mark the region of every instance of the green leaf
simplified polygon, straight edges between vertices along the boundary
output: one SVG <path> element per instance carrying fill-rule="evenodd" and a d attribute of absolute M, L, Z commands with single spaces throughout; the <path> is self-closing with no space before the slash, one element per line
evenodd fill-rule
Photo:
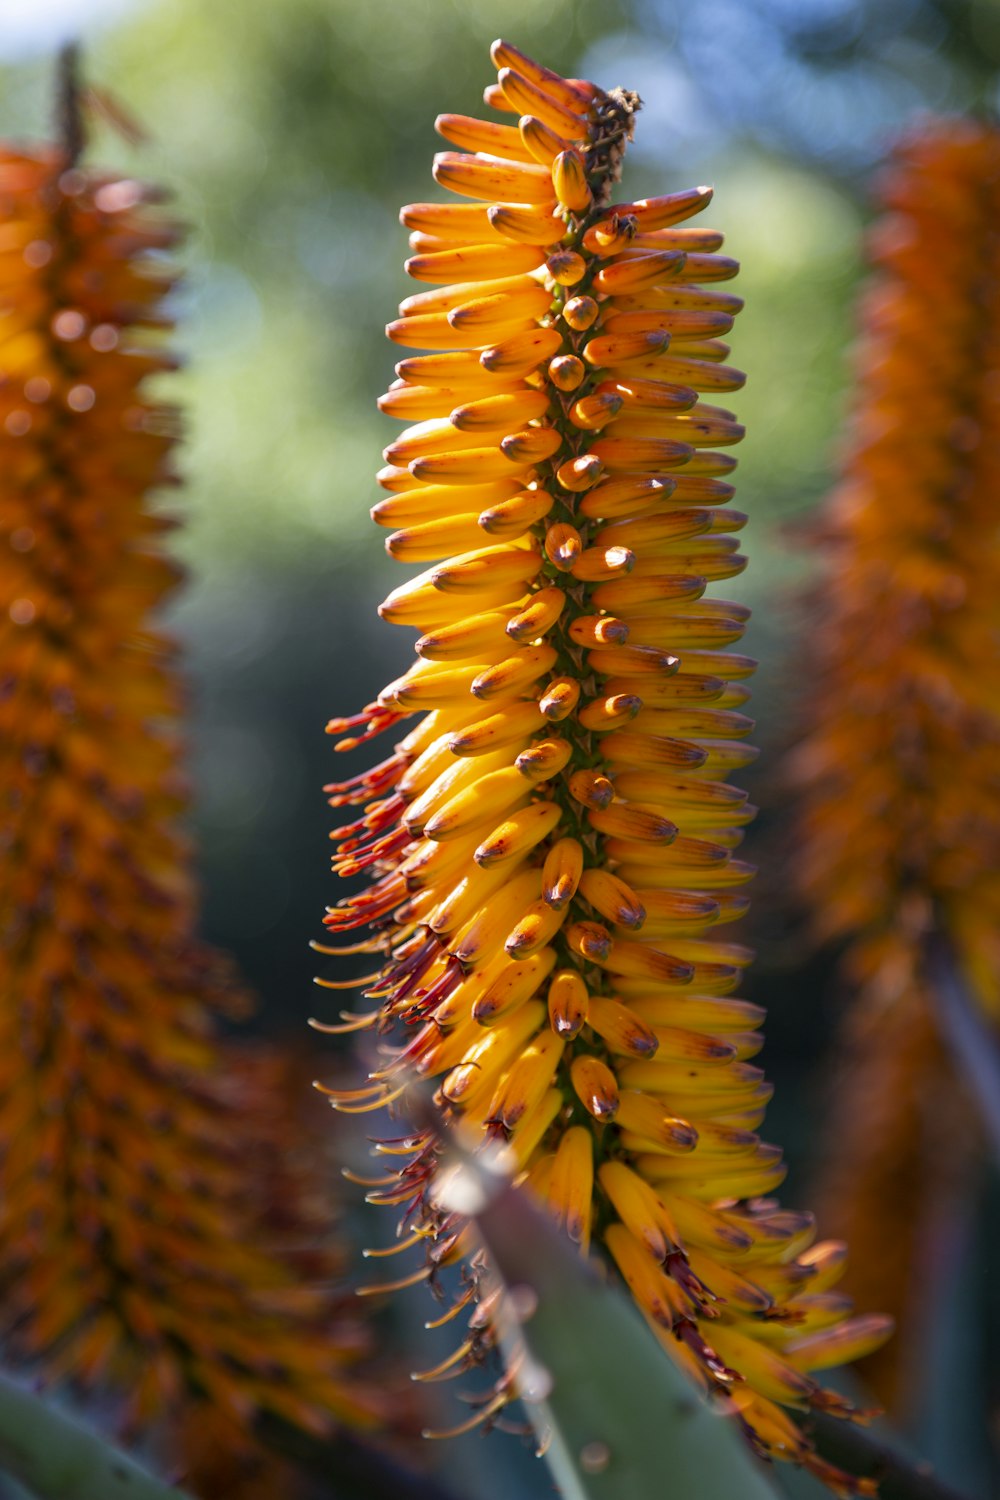
<path fill-rule="evenodd" d="M 35 1500 L 186 1500 L 183 1492 L 150 1476 L 121 1451 L 57 1410 L 54 1406 L 0 1374 L 0 1469 L 19 1482 Z"/>
<path fill-rule="evenodd" d="M 536 1397 L 524 1400 L 564 1500 L 718 1500 L 774 1500 L 774 1491 L 733 1423 L 706 1404 L 670 1360 L 626 1298 L 600 1276 L 527 1196 L 484 1166 L 481 1158 L 463 1158 L 458 1169 L 458 1194 L 466 1211 L 471 1207 L 492 1264 L 510 1293 L 508 1356 L 519 1361 L 519 1383 Z"/>

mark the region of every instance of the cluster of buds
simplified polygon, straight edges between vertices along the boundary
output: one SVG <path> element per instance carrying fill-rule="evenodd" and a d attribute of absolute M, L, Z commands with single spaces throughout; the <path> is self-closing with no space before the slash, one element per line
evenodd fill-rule
<path fill-rule="evenodd" d="M 735 856 L 754 811 L 727 777 L 754 758 L 744 708 L 753 661 L 734 652 L 748 612 L 705 591 L 742 570 L 728 448 L 744 435 L 732 413 L 710 401 L 742 385 L 723 339 L 742 303 L 718 285 L 737 273 L 717 232 L 688 223 L 712 197 L 705 187 L 636 202 L 611 202 L 639 100 L 631 94 L 557 76 L 502 41 L 492 49 L 499 79 L 484 96 L 502 120 L 441 115 L 436 126 L 455 148 L 435 158 L 434 178 L 464 201 L 405 207 L 413 254 L 406 269 L 431 288 L 405 300 L 387 334 L 407 351 L 381 409 L 413 423 L 388 447 L 375 516 L 393 558 L 430 566 L 388 596 L 382 618 L 418 629 L 417 662 L 360 713 L 329 725 L 348 750 L 420 713 L 420 720 L 377 767 L 327 788 L 333 806 L 364 805 L 356 819 L 337 830 L 336 872 L 371 882 L 328 912 L 331 933 L 373 929 L 347 950 L 377 955 L 376 970 L 359 983 L 379 1005 L 330 1030 L 375 1028 L 402 1040 L 362 1089 L 332 1093 L 338 1108 L 365 1111 L 401 1102 L 414 1075 L 433 1080 L 446 1119 L 508 1149 L 526 1183 L 583 1251 L 598 1243 L 619 1269 L 662 1345 L 706 1394 L 724 1395 L 759 1453 L 803 1462 L 836 1487 L 856 1483 L 822 1461 L 786 1408 L 851 1411 L 811 1373 L 867 1352 L 887 1335 L 886 1318 L 850 1318 L 851 1303 L 833 1289 L 845 1262 L 843 1245 L 816 1242 L 812 1215 L 782 1210 L 770 1195 L 785 1175 L 780 1152 L 756 1135 L 771 1091 L 756 1065 L 762 1010 L 733 996 L 751 954 L 723 932 L 745 909 L 750 866 Z M 437 1148 L 417 1127 L 379 1149 L 403 1164 L 370 1184 L 372 1200 L 403 1207 L 399 1249 L 419 1248 L 423 1263 L 396 1286 L 428 1279 L 471 1249 L 468 1227 L 434 1203 Z M 478 1305 L 456 1354 L 430 1375 L 461 1370 L 492 1346 L 488 1307 Z M 493 1420 L 518 1391 L 509 1377 L 486 1393 L 474 1420 Z M 474 1264 L 443 1321 L 476 1302 L 482 1281 Z"/>
<path fill-rule="evenodd" d="M 838 1098 L 828 1206 L 859 1243 L 852 1274 L 857 1292 L 906 1316 L 923 1302 L 918 1281 L 928 1268 L 927 1232 L 946 1206 L 971 1137 L 966 1105 L 942 1043 L 934 955 L 954 965 L 986 1025 L 1000 1023 L 1000 699 L 995 658 L 1000 616 L 994 509 L 1000 462 L 1000 229 L 1000 133 L 991 125 L 942 120 L 902 142 L 882 181 L 882 215 L 871 237 L 872 279 L 862 304 L 856 407 L 843 475 L 817 525 L 826 573 L 809 606 L 821 613 L 813 650 L 810 725 L 794 766 L 805 792 L 799 826 L 800 878 L 819 936 L 845 942 L 845 968 L 855 997 L 848 1023 L 851 1057 Z M 902 1395 L 904 1343 L 877 1370 L 880 1395 Z"/>
<path fill-rule="evenodd" d="M 883 184 L 884 215 L 871 239 L 874 279 L 863 304 L 853 439 L 841 482 L 829 501 L 819 534 L 829 565 L 822 593 L 823 623 L 815 664 L 823 687 L 813 706 L 814 729 L 800 752 L 800 770 L 811 788 L 804 824 L 804 874 L 824 937 L 855 937 L 851 976 L 878 989 L 884 1002 L 919 988 L 924 965 L 923 938 L 946 932 L 984 1013 L 1000 1022 L 1000 806 L 995 765 L 1000 747 L 1000 701 L 990 687 L 1000 612 L 994 549 L 981 539 L 991 532 L 1000 425 L 1000 298 L 992 272 L 1000 247 L 994 212 L 1000 190 L 1000 135 L 991 128 L 950 121 L 903 144 Z"/>
<path fill-rule="evenodd" d="M 325 1300 L 299 1290 L 293 1268 L 258 1245 L 272 1210 L 248 1149 L 275 1114 L 267 1068 L 238 1079 L 235 1058 L 216 1035 L 217 1017 L 245 1010 L 245 1000 L 223 960 L 198 940 L 190 854 L 181 826 L 188 800 L 179 777 L 181 686 L 172 664 L 175 648 L 150 623 L 178 576 L 160 546 L 171 523 L 146 497 L 170 480 L 177 413 L 146 393 L 146 379 L 171 368 L 165 300 L 177 277 L 168 255 L 179 233 L 150 188 L 82 168 L 56 148 L 0 154 L 0 594 L 0 838 L 5 874 L 0 883 L 0 1305 L 7 1346 L 78 1382 L 120 1392 L 133 1422 L 160 1422 L 198 1407 L 211 1412 L 215 1451 L 247 1446 L 254 1410 L 321 1427 L 331 1413 L 361 1421 L 368 1403 L 346 1372 L 354 1350 L 331 1337 Z"/>

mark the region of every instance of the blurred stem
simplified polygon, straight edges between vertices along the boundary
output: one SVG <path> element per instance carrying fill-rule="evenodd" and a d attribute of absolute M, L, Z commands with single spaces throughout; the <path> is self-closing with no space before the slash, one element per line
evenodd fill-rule
<path fill-rule="evenodd" d="M 933 1464 L 971 1494 L 987 1494 L 989 1461 L 985 1438 L 989 1424 L 982 1308 L 984 1269 L 979 1263 L 981 1197 L 976 1162 L 968 1161 L 962 1166 L 958 1163 L 929 1211 L 923 1235 L 924 1261 L 920 1277 L 925 1304 L 913 1318 L 920 1342 L 911 1351 L 911 1394 L 903 1409 L 906 1415 L 901 1431 Z M 935 1288 L 935 1296 L 926 1297 L 927 1287 Z"/>
<path fill-rule="evenodd" d="M 861 1478 L 876 1478 L 879 1488 L 879 1500 L 968 1500 L 962 1493 L 937 1477 L 928 1465 L 911 1461 L 855 1424 L 819 1412 L 802 1418 L 802 1425 L 808 1430 L 821 1457 Z"/>
<path fill-rule="evenodd" d="M 36 1500 L 185 1500 L 181 1491 L 150 1476 L 121 1451 L 58 1411 L 55 1407 L 0 1374 L 0 1468 L 22 1484 Z"/>
<path fill-rule="evenodd" d="M 83 153 L 86 144 L 81 101 L 81 52 L 79 43 L 71 42 L 64 45 L 58 54 L 56 82 L 56 136 L 61 146 L 68 168 L 76 165 Z"/>
<path fill-rule="evenodd" d="M 394 1500 L 460 1500 L 453 1490 L 447 1489 L 435 1478 L 409 1468 L 388 1454 L 346 1433 L 325 1441 L 265 1415 L 257 1425 L 263 1440 L 321 1481 L 336 1484 L 330 1500 L 368 1500 L 377 1495 L 391 1495 Z"/>
<path fill-rule="evenodd" d="M 986 1023 L 963 979 L 950 946 L 939 936 L 929 946 L 928 962 L 933 991 L 937 998 L 941 1028 L 962 1074 L 968 1081 L 996 1160 L 1000 1162 L 1000 1050 L 995 1033 Z"/>

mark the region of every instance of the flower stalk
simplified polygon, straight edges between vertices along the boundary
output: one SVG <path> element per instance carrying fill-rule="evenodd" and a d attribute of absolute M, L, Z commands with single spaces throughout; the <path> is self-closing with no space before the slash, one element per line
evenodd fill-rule
<path fill-rule="evenodd" d="M 744 912 L 752 867 L 735 856 L 754 811 L 727 777 L 753 759 L 744 707 L 753 661 L 734 652 L 748 612 L 705 593 L 742 570 L 729 449 L 744 433 L 733 413 L 710 402 L 743 385 L 724 341 L 742 302 L 719 286 L 737 272 L 717 233 L 689 222 L 711 201 L 707 187 L 634 202 L 612 202 L 638 104 L 636 95 L 561 78 L 498 41 L 498 81 L 484 95 L 502 121 L 439 116 L 438 131 L 458 148 L 435 158 L 434 178 L 463 201 L 406 206 L 411 275 L 431 288 L 406 299 L 387 334 L 406 353 L 381 409 L 414 423 L 387 447 L 379 481 L 388 494 L 373 510 L 394 558 L 431 566 L 389 594 L 382 618 L 418 629 L 417 662 L 359 714 L 329 724 L 344 750 L 424 714 L 376 768 L 327 788 L 333 806 L 365 805 L 361 815 L 337 830 L 337 873 L 371 880 L 327 914 L 333 934 L 371 925 L 373 935 L 348 949 L 373 955 L 378 969 L 359 984 L 379 1005 L 330 1029 L 390 1031 L 400 1043 L 360 1090 L 330 1092 L 337 1108 L 363 1112 L 402 1102 L 413 1074 L 436 1080 L 438 1104 L 453 1123 L 506 1146 L 524 1181 L 583 1252 L 593 1242 L 616 1265 L 665 1350 L 705 1394 L 724 1395 L 758 1453 L 803 1462 L 845 1493 L 851 1481 L 820 1459 L 784 1407 L 851 1410 L 810 1374 L 882 1341 L 886 1320 L 848 1317 L 849 1303 L 831 1290 L 843 1268 L 843 1246 L 814 1243 L 812 1216 L 782 1211 L 769 1195 L 785 1176 L 780 1154 L 756 1135 L 771 1090 L 755 1065 L 762 1011 L 732 996 L 751 954 L 721 931 Z M 425 1263 L 395 1285 L 431 1280 L 472 1248 L 464 1221 L 433 1198 L 439 1156 L 432 1136 L 418 1127 L 380 1150 L 404 1162 L 372 1184 L 371 1200 L 402 1207 L 400 1248 L 422 1247 Z M 476 1259 L 448 1316 L 475 1309 L 457 1356 L 428 1379 L 482 1362 L 493 1340 Z M 519 1390 L 509 1371 L 484 1397 L 473 1421 L 496 1421 Z"/>

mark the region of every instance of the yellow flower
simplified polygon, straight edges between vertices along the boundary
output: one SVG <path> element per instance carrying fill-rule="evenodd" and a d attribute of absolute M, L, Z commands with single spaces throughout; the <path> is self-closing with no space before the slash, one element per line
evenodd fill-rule
<path fill-rule="evenodd" d="M 375 934 L 358 948 L 381 957 L 367 989 L 380 1009 L 345 1026 L 397 1027 L 404 1043 L 363 1089 L 334 1097 L 345 1109 L 374 1109 L 399 1097 L 412 1073 L 435 1079 L 446 1115 L 508 1144 L 528 1183 L 583 1249 L 593 1239 L 608 1251 L 666 1349 L 705 1391 L 737 1392 L 740 1420 L 761 1453 L 798 1459 L 838 1483 L 781 1406 L 849 1409 L 807 1373 L 850 1357 L 886 1336 L 884 1319 L 846 1320 L 849 1304 L 830 1290 L 844 1262 L 842 1246 L 813 1243 L 812 1216 L 781 1211 L 769 1196 L 785 1175 L 779 1152 L 755 1134 L 771 1091 L 755 1065 L 762 1011 L 732 996 L 750 954 L 721 931 L 744 911 L 751 867 L 735 856 L 754 811 L 726 777 L 753 759 L 744 709 L 753 662 L 726 649 L 741 639 L 747 610 L 704 594 L 741 570 L 728 448 L 744 434 L 730 411 L 704 401 L 742 386 L 722 340 L 742 302 L 716 285 L 736 274 L 716 232 L 688 224 L 712 197 L 705 187 L 635 202 L 610 202 L 639 102 L 633 94 L 559 78 L 501 41 L 493 49 L 499 80 L 485 98 L 506 116 L 502 124 L 441 115 L 437 129 L 456 147 L 435 158 L 435 179 L 467 201 L 404 207 L 414 253 L 407 270 L 431 288 L 405 300 L 388 334 L 407 354 L 381 407 L 414 423 L 389 447 L 379 481 L 389 493 L 374 509 L 393 557 L 430 566 L 384 601 L 383 618 L 419 629 L 416 663 L 359 715 L 330 724 L 348 749 L 420 710 L 424 715 L 375 770 L 329 788 L 334 806 L 361 801 L 366 811 L 339 831 L 338 873 L 371 872 L 371 884 L 329 912 L 333 932 L 374 923 Z M 405 1245 L 423 1244 L 426 1264 L 399 1284 L 426 1278 L 469 1247 L 462 1225 L 433 1208 L 434 1148 L 419 1135 L 383 1148 L 406 1162 L 372 1191 L 374 1200 L 404 1205 Z M 469 1364 L 491 1343 L 481 1309 L 457 1358 Z M 491 1417 L 511 1394 L 502 1384 L 483 1409 Z"/>
<path fill-rule="evenodd" d="M 177 414 L 144 392 L 144 380 L 174 363 L 160 336 L 175 272 L 165 257 L 178 233 L 149 188 L 72 165 L 59 149 L 22 152 L 0 150 L 0 663 L 0 848 L 0 1292 L 10 1345 L 55 1373 L 115 1391 L 136 1423 L 177 1418 L 214 1431 L 215 1454 L 244 1447 L 259 1408 L 314 1425 L 331 1413 L 361 1420 L 367 1401 L 349 1385 L 348 1352 L 331 1339 L 322 1303 L 297 1289 L 292 1267 L 257 1245 L 272 1212 L 306 1230 L 301 1201 L 275 1202 L 261 1163 L 260 1134 L 280 1111 L 279 1080 L 265 1063 L 249 1071 L 216 1034 L 216 1018 L 245 1010 L 246 1001 L 223 959 L 199 942 L 189 848 L 181 827 L 187 800 L 179 775 L 180 683 L 171 662 L 176 650 L 150 623 L 178 574 L 160 547 L 170 520 L 146 502 L 146 491 L 169 482 Z"/>
<path fill-rule="evenodd" d="M 1000 135 L 990 126 L 948 120 L 927 126 L 901 144 L 883 182 L 883 215 L 871 238 L 874 277 L 864 297 L 852 439 L 842 475 L 818 526 L 827 568 L 820 595 L 810 725 L 795 768 L 804 785 L 800 873 L 820 937 L 847 940 L 844 968 L 858 996 L 848 1023 L 852 1056 L 836 1114 L 836 1160 L 831 1162 L 830 1211 L 860 1237 L 854 1284 L 902 1314 L 919 1305 L 920 1229 L 968 1153 L 966 1106 L 940 1040 L 927 943 L 943 937 L 986 1021 L 1000 1024 L 1000 799 L 997 788 L 1000 723 L 996 645 L 1000 628 L 1000 593 L 995 545 L 1000 315 L 988 263 L 994 241 Z M 879 1393 L 894 1399 L 906 1374 L 888 1349 L 878 1362 Z"/>

